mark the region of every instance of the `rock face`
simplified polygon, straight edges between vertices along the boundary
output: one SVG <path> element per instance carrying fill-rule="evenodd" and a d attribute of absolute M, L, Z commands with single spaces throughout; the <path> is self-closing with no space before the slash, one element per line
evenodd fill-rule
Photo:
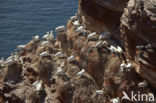
<path fill-rule="evenodd" d="M 114 97 L 118 102 L 116 103 L 138 103 L 138 100 L 129 100 L 121 98 L 126 94 L 130 97 L 132 92 L 142 94 L 146 94 L 148 95 L 147 99 L 151 98 L 152 102 L 148 100 L 141 100 L 141 103 L 156 103 L 155 93 L 156 83 L 155 81 L 156 77 L 156 53 L 155 49 L 156 45 L 155 37 L 156 17 L 156 2 L 151 0 L 99 0 L 79 0 L 79 7 L 77 17 L 76 19 L 79 19 L 81 26 L 85 28 L 85 30 L 77 31 L 78 27 L 72 24 L 74 21 L 70 19 L 66 26 L 66 30 L 58 32 L 56 40 L 48 40 L 48 45 L 40 45 L 46 40 L 33 41 L 33 40 L 26 44 L 26 47 L 22 50 L 20 52 L 19 58 L 12 56 L 13 62 L 10 64 L 0 65 L 1 68 L 0 73 L 0 103 L 7 103 L 5 102 L 14 103 L 112 103 Z M 42 53 L 48 53 L 45 55 L 39 55 Z M 91 38 L 90 34 L 94 34 L 95 35 Z"/>
<path fill-rule="evenodd" d="M 156 39 L 155 41 L 156 35 L 155 36 L 156 30 L 156 11 L 155 6 L 156 8 L 156 2 L 153 0 L 129 0 L 127 7 L 124 10 L 124 12 L 121 18 L 121 31 L 127 54 L 130 58 L 136 62 L 139 62 L 140 68 L 138 72 L 144 77 L 150 81 L 155 88 L 155 84 L 154 79 L 156 78 L 154 75 L 156 72 L 155 67 L 156 69 L 156 53 L 155 49 L 156 45 Z M 153 50 L 152 51 L 148 50 L 137 50 L 136 48 L 141 45 L 145 46 L 149 45 L 150 43 Z M 144 61 L 140 61 L 140 57 L 144 59 Z M 146 55 L 148 56 L 145 56 Z"/>

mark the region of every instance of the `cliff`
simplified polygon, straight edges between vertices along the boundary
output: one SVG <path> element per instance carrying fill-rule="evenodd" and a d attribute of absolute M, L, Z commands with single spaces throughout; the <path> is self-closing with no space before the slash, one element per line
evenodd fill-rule
<path fill-rule="evenodd" d="M 0 64 L 0 102 L 3 103 L 9 102 L 10 103 L 138 103 L 138 95 L 136 99 L 132 100 L 131 97 L 129 99 L 122 98 L 126 94 L 130 97 L 132 92 L 142 94 L 147 94 L 147 100 L 142 100 L 141 103 L 155 103 L 156 73 L 156 34 L 156 4 L 155 0 L 90 0 L 79 0 L 78 14 L 76 16 L 80 23 L 80 25 L 76 26 L 73 19 L 69 19 L 64 32 L 58 32 L 56 39 L 48 40 L 48 44 L 42 45 L 45 40 L 32 40 L 20 51 L 18 59 L 13 60 L 13 62 L 4 66 Z M 82 26 L 85 29 L 78 32 L 78 28 Z M 42 54 L 46 51 L 49 54 Z M 89 37 L 92 32 L 93 35 Z"/>

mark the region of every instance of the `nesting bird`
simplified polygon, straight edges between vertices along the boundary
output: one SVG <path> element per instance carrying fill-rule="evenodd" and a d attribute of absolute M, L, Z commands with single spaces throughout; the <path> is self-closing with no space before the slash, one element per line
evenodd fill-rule
<path fill-rule="evenodd" d="M 103 95 L 104 94 L 103 90 L 97 90 L 96 93 L 98 95 Z"/>
<path fill-rule="evenodd" d="M 121 54 L 122 52 L 123 54 L 123 51 L 121 47 L 117 46 L 117 52 Z"/>
<path fill-rule="evenodd" d="M 12 59 L 7 60 L 5 61 L 5 65 L 9 65 L 13 63 L 15 61 Z"/>
<path fill-rule="evenodd" d="M 65 53 L 61 52 L 58 52 L 53 56 L 58 57 L 59 57 L 63 55 Z"/>
<path fill-rule="evenodd" d="M 107 48 L 113 53 L 117 53 L 117 48 L 112 45 L 111 46 Z"/>
<path fill-rule="evenodd" d="M 65 30 L 65 26 L 60 26 L 56 28 L 55 31 L 58 32 L 64 32 Z"/>
<path fill-rule="evenodd" d="M 54 35 L 52 30 L 51 30 L 48 38 L 49 40 L 53 40 L 54 39 Z"/>
<path fill-rule="evenodd" d="M 111 33 L 107 31 L 107 32 L 102 33 L 99 37 L 99 40 L 108 39 L 111 37 Z"/>
<path fill-rule="evenodd" d="M 113 103 L 120 103 L 120 101 L 119 97 L 115 98 L 112 98 L 110 101 Z"/>
<path fill-rule="evenodd" d="M 143 88 L 147 86 L 148 84 L 149 83 L 145 80 L 137 85 L 139 86 L 137 87 Z"/>
<path fill-rule="evenodd" d="M 23 49 L 27 46 L 25 45 L 20 45 L 16 47 L 18 48 L 16 49 L 21 50 Z"/>
<path fill-rule="evenodd" d="M 1 56 L 0 64 L 4 62 L 4 58 L 2 57 Z"/>
<path fill-rule="evenodd" d="M 125 63 L 125 61 L 122 61 L 121 65 L 120 63 L 120 69 L 123 73 L 124 69 L 131 69 L 132 65 L 132 64 L 128 62 L 128 64 Z"/>
<path fill-rule="evenodd" d="M 94 33 L 90 33 L 87 37 L 87 40 L 94 39 L 95 36 L 97 35 L 96 32 L 92 32 Z"/>
<path fill-rule="evenodd" d="M 42 36 L 42 38 L 48 40 L 49 34 L 51 33 L 47 32 L 46 34 Z"/>
<path fill-rule="evenodd" d="M 47 47 L 46 50 L 46 51 L 41 53 L 41 54 L 38 55 L 45 57 L 43 56 L 48 56 L 49 55 L 49 51 Z"/>
<path fill-rule="evenodd" d="M 32 85 L 36 87 L 36 91 L 39 92 L 43 87 L 42 88 L 43 82 L 42 80 L 38 81 L 37 81 L 32 84 Z"/>
<path fill-rule="evenodd" d="M 100 41 L 96 43 L 95 48 L 102 48 L 103 47 L 103 43 L 104 42 Z"/>
<path fill-rule="evenodd" d="M 77 16 L 73 16 L 69 18 L 73 21 L 76 21 L 78 19 Z"/>
<path fill-rule="evenodd" d="M 58 76 L 61 75 L 63 68 L 62 67 L 58 67 L 56 73 L 54 74 Z"/>
<path fill-rule="evenodd" d="M 75 60 L 75 55 L 71 55 L 71 56 L 67 58 L 67 62 L 71 62 Z"/>
<path fill-rule="evenodd" d="M 33 41 L 35 41 L 36 42 L 40 40 L 40 39 L 39 35 L 35 35 L 37 36 L 32 37 Z"/>
<path fill-rule="evenodd" d="M 79 27 L 74 31 L 80 33 L 85 32 L 85 28 L 82 26 Z"/>
<path fill-rule="evenodd" d="M 77 73 L 77 76 L 81 76 L 85 71 L 83 68 L 81 71 Z"/>
<path fill-rule="evenodd" d="M 44 46 L 49 44 L 49 41 L 43 41 L 41 44 L 41 46 Z"/>
<path fill-rule="evenodd" d="M 79 27 L 80 25 L 80 24 L 79 20 L 75 21 L 73 23 L 74 26 Z"/>

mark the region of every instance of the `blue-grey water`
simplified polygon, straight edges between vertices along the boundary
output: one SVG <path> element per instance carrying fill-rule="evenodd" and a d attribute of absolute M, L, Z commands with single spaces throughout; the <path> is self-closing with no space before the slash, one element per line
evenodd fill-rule
<path fill-rule="evenodd" d="M 69 18 L 77 12 L 77 10 L 78 0 L 0 0 L 0 57 L 7 57 L 11 54 L 10 53 L 15 51 L 17 45 L 24 44 L 30 41 L 33 35 L 38 35 L 42 36 L 44 34 L 48 31 L 56 28 L 57 26 L 62 25 L 66 25 L 67 22 Z"/>

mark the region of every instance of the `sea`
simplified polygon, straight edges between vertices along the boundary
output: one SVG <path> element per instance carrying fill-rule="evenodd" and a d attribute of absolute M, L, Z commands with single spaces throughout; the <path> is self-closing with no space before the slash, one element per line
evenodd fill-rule
<path fill-rule="evenodd" d="M 19 45 L 23 45 L 27 43 L 31 40 L 33 36 L 37 35 L 41 36 L 45 34 L 46 34 L 47 31 L 53 30 L 58 26 L 62 25 L 66 25 L 66 24 L 70 17 L 74 15 L 77 11 L 78 5 L 78 0 L 0 0 L 0 57 L 2 57 L 7 58 L 11 53 L 16 51 L 16 47 Z M 56 32 L 55 35 L 56 37 Z"/>

